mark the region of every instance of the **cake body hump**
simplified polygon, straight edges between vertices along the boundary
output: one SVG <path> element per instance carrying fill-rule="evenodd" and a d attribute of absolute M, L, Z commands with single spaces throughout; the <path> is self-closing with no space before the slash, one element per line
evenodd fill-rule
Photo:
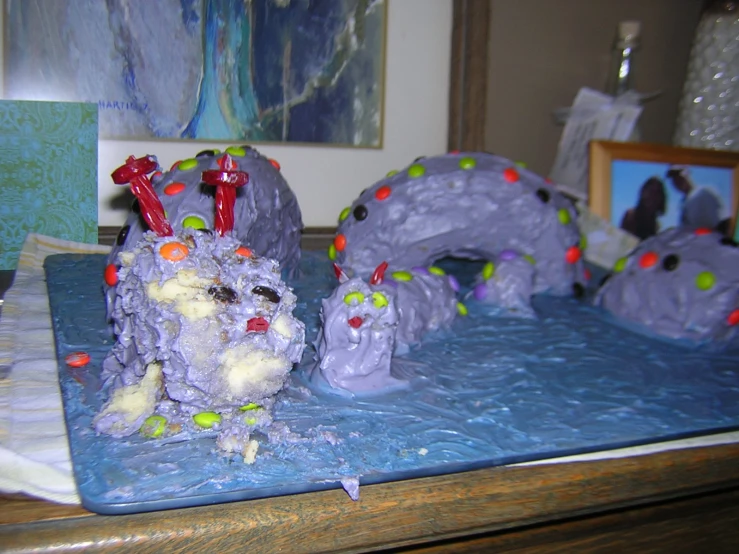
<path fill-rule="evenodd" d="M 505 250 L 512 250 L 530 259 L 535 267 L 532 293 L 548 292 L 559 295 L 572 294 L 574 284 L 584 281 L 580 236 L 574 206 L 545 179 L 504 158 L 486 153 L 451 153 L 434 157 L 420 158 L 402 171 L 393 172 L 361 193 L 352 205 L 341 213 L 336 237 L 329 250 L 329 257 L 351 274 L 367 277 L 380 262 L 387 261 L 394 267 L 428 266 L 445 256 L 478 260 L 493 259 Z"/>
<path fill-rule="evenodd" d="M 594 302 L 609 311 L 618 319 L 636 324 L 639 328 L 672 339 L 682 339 L 716 349 L 739 348 L 739 249 L 734 241 L 708 229 L 688 230 L 674 227 L 645 240 L 626 257 L 619 259 L 598 290 Z"/>

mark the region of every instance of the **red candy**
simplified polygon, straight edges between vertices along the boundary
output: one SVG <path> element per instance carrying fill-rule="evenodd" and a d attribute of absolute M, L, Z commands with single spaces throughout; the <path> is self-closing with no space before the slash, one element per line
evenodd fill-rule
<path fill-rule="evenodd" d="M 648 251 L 641 256 L 639 260 L 639 264 L 643 269 L 647 269 L 654 266 L 658 262 L 659 258 L 657 253 L 653 251 Z"/>
<path fill-rule="evenodd" d="M 77 368 L 85 366 L 89 363 L 91 359 L 89 354 L 83 351 L 79 351 L 70 354 L 65 357 L 65 361 L 68 366 Z"/>
<path fill-rule="evenodd" d="M 713 232 L 711 229 L 707 228 L 696 228 L 694 232 L 695 235 L 699 236 L 711 234 Z"/>
<path fill-rule="evenodd" d="M 115 286 L 118 282 L 118 268 L 113 264 L 108 264 L 105 269 L 104 274 L 104 280 L 107 285 L 111 287 Z"/>
<path fill-rule="evenodd" d="M 179 182 L 175 182 L 168 185 L 164 188 L 164 193 L 169 196 L 173 196 L 178 194 L 184 191 L 187 186 L 183 183 Z"/>
<path fill-rule="evenodd" d="M 513 168 L 508 168 L 503 171 L 503 177 L 507 182 L 512 183 L 519 181 L 519 174 L 517 170 Z"/>
<path fill-rule="evenodd" d="M 363 322 L 362 318 L 358 316 L 354 316 L 348 320 L 348 324 L 353 328 L 357 329 L 361 326 Z"/>
<path fill-rule="evenodd" d="M 252 318 L 247 321 L 247 332 L 266 332 L 269 328 L 269 324 L 266 319 L 260 316 Z"/>
<path fill-rule="evenodd" d="M 273 159 L 269 159 L 270 162 L 273 167 L 279 171 L 281 170 L 281 166 L 280 165 L 277 161 Z"/>
<path fill-rule="evenodd" d="M 728 325 L 733 326 L 739 324 L 739 309 L 735 309 L 728 315 L 727 320 Z"/>
<path fill-rule="evenodd" d="M 377 189 L 375 193 L 375 195 L 376 199 L 381 201 L 386 199 L 390 196 L 391 192 L 391 188 L 389 186 L 385 185 Z"/>
<path fill-rule="evenodd" d="M 581 249 L 577 246 L 573 246 L 568 248 L 565 255 L 565 259 L 567 263 L 574 264 L 578 262 L 581 259 L 582 253 Z"/>

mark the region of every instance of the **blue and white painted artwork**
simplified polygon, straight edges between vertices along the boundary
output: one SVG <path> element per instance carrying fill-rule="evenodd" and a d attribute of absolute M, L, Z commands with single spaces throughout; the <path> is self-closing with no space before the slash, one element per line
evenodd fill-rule
<path fill-rule="evenodd" d="M 367 147 L 381 147 L 386 5 L 382 0 L 96 0 L 6 0 L 5 5 L 5 53 L 4 76 L 5 98 L 95 102 L 98 107 L 101 138 L 171 138 L 226 141 L 327 143 Z"/>

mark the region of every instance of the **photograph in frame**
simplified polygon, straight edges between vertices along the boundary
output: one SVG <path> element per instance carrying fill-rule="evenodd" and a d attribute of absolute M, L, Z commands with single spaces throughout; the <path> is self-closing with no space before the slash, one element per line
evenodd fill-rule
<path fill-rule="evenodd" d="M 734 236 L 739 198 L 739 153 L 636 143 L 593 141 L 590 146 L 590 164 L 589 201 L 590 209 L 612 225 L 642 240 L 671 227 L 708 228 L 730 237 Z"/>
<path fill-rule="evenodd" d="M 98 105 L 101 139 L 172 139 L 319 144 L 367 148 L 382 148 L 386 11 L 386 0 L 322 0 L 318 2 L 287 2 L 283 0 L 150 0 L 142 1 L 60 0 L 4 1 L 3 94 L 6 99 L 87 102 Z"/>

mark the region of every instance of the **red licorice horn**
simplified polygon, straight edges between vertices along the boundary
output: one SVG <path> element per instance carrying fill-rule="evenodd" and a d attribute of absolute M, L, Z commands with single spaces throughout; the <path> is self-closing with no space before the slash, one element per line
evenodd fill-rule
<path fill-rule="evenodd" d="M 222 170 L 207 170 L 202 173 L 202 180 L 208 185 L 216 187 L 215 205 L 216 209 L 214 230 L 221 236 L 233 230 L 234 224 L 234 210 L 236 195 L 236 188 L 246 185 L 249 181 L 249 175 L 245 172 L 236 170 L 236 165 L 230 155 L 225 154 L 218 162 Z"/>
<path fill-rule="evenodd" d="M 388 262 L 385 261 L 380 264 L 376 268 L 371 277 L 370 282 L 371 285 L 377 285 L 382 283 L 384 279 L 384 275 L 388 267 Z"/>
<path fill-rule="evenodd" d="M 333 264 L 334 273 L 341 284 L 345 282 L 349 279 L 345 272 L 344 272 L 338 264 L 334 263 Z"/>
<path fill-rule="evenodd" d="M 173 230 L 165 215 L 165 211 L 147 175 L 158 168 L 157 160 L 151 156 L 142 157 L 137 159 L 130 155 L 125 164 L 114 171 L 111 175 L 114 183 L 121 185 L 130 183 L 132 192 L 138 200 L 141 213 L 149 228 L 161 237 L 174 235 Z"/>

